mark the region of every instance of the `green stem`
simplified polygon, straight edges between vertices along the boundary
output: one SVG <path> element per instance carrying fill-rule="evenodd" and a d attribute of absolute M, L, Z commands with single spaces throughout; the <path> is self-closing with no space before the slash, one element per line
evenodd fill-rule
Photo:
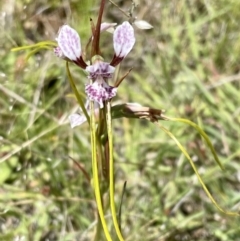
<path fill-rule="evenodd" d="M 94 108 L 94 104 L 91 100 L 90 104 L 91 112 L 90 124 L 91 134 L 92 158 L 92 164 L 93 180 L 93 184 L 95 195 L 96 200 L 98 209 L 98 211 L 103 228 L 105 235 L 108 241 L 112 241 L 112 239 L 107 227 L 106 221 L 104 215 L 102 201 L 101 196 L 99 179 L 98 172 L 97 153 L 97 148 L 96 129 L 95 119 Z"/>
<path fill-rule="evenodd" d="M 108 133 L 109 149 L 109 170 L 110 188 L 110 204 L 112 215 L 114 226 L 118 237 L 120 241 L 124 241 L 124 238 L 123 238 L 118 224 L 116 211 L 114 199 L 114 172 L 113 153 L 113 146 L 112 129 L 111 110 L 111 103 L 109 100 L 107 103 L 107 129 Z"/>
<path fill-rule="evenodd" d="M 86 118 L 88 123 L 90 124 L 90 119 L 84 104 L 84 102 L 83 102 L 81 97 L 78 91 L 71 75 L 69 68 L 68 61 L 66 63 L 66 67 L 69 81 L 72 89 L 73 90 L 75 95 L 82 110 Z"/>

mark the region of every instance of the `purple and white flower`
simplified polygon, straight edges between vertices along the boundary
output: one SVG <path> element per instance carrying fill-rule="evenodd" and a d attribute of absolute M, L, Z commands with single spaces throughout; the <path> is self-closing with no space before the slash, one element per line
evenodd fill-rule
<path fill-rule="evenodd" d="M 94 101 L 98 103 L 100 108 L 103 108 L 104 102 L 111 99 L 115 96 L 117 92 L 117 88 L 108 85 L 108 80 L 111 79 L 113 74 L 115 70 L 115 66 L 119 64 L 127 55 L 131 50 L 135 42 L 134 31 L 133 27 L 131 26 L 129 22 L 125 21 L 120 25 L 116 28 L 113 34 L 113 40 L 114 54 L 113 58 L 110 63 L 104 62 L 100 56 L 94 56 L 92 65 L 87 65 L 82 56 L 81 42 L 80 38 L 78 34 L 74 29 L 67 25 L 62 26 L 59 32 L 57 39 L 58 46 L 53 50 L 56 56 L 73 62 L 88 72 L 88 77 L 91 81 L 91 83 L 87 84 L 85 88 L 86 93 L 89 100 Z M 101 30 L 102 31 L 106 30 L 114 26 L 114 24 L 102 23 Z M 78 119 L 78 123 L 82 123 L 80 119 Z M 72 116 L 72 120 L 73 119 L 78 116 Z"/>

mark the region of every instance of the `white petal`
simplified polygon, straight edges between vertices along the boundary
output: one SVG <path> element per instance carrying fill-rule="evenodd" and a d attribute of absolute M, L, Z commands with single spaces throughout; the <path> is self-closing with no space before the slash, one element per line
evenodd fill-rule
<path fill-rule="evenodd" d="M 69 59 L 73 61 L 77 60 L 81 55 L 81 47 L 80 38 L 78 34 L 74 29 L 67 25 L 64 25 L 60 30 L 57 40 L 59 48 L 61 49 L 63 54 Z"/>
<path fill-rule="evenodd" d="M 73 128 L 82 124 L 85 122 L 86 122 L 86 117 L 84 115 L 76 114 L 72 114 L 69 116 L 69 120 L 70 122 L 71 128 Z"/>
<path fill-rule="evenodd" d="M 94 80 L 99 76 L 103 77 L 104 78 L 111 78 L 113 73 L 114 73 L 115 69 L 115 67 L 111 66 L 109 63 L 100 61 L 98 61 L 92 65 L 90 65 L 86 67 L 86 71 L 90 74 L 89 77 L 89 78 Z"/>
<path fill-rule="evenodd" d="M 138 21 L 134 21 L 134 24 L 140 29 L 149 29 L 153 28 L 153 26 L 147 22 L 143 20 L 136 20 Z"/>
<path fill-rule="evenodd" d="M 128 106 L 138 107 L 142 107 L 142 105 L 138 103 L 134 102 L 129 102 L 125 104 Z"/>
<path fill-rule="evenodd" d="M 131 50 L 135 42 L 134 31 L 134 30 L 130 23 L 126 21 L 124 22 L 118 26 L 114 32 L 113 37 L 114 47 L 115 53 L 117 57 L 124 58 Z"/>
<path fill-rule="evenodd" d="M 114 26 L 118 25 L 115 23 L 101 23 L 101 27 L 100 31 L 103 32 L 103 31 L 107 31 L 111 33 L 115 32 L 114 31 Z"/>

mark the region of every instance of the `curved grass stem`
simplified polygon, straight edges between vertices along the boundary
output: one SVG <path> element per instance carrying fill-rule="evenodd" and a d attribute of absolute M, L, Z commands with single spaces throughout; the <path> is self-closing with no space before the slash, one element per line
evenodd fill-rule
<path fill-rule="evenodd" d="M 214 159 L 218 165 L 219 165 L 222 170 L 224 170 L 224 168 L 220 161 L 212 144 L 208 136 L 198 125 L 191 121 L 187 119 L 179 118 L 175 118 L 167 117 L 167 119 L 173 121 L 177 122 L 181 122 L 189 125 L 195 128 L 198 132 L 204 139 L 207 145 L 210 149 L 214 157 Z"/>
<path fill-rule="evenodd" d="M 186 150 L 180 143 L 174 135 L 168 130 L 162 126 L 158 123 L 156 123 L 166 134 L 172 138 L 182 152 L 188 160 L 190 163 L 198 179 L 207 195 L 212 202 L 218 210 L 224 213 L 225 214 L 233 216 L 239 216 L 239 214 L 234 212 L 230 212 L 225 210 L 219 206 L 215 199 L 213 197 L 204 183 L 198 171 L 197 170 L 196 166 L 195 166 L 193 161 Z"/>
<path fill-rule="evenodd" d="M 56 41 L 44 41 L 31 45 L 24 46 L 12 48 L 11 50 L 12 52 L 16 52 L 18 51 L 30 49 L 34 48 L 38 48 L 40 49 L 42 48 L 57 47 L 57 45 Z"/>

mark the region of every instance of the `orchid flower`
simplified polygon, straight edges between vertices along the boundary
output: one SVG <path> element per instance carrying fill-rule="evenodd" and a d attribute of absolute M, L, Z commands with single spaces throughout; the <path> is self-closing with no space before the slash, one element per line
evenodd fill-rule
<path fill-rule="evenodd" d="M 111 79 L 115 70 L 115 66 L 119 64 L 127 55 L 131 50 L 135 42 L 134 31 L 133 27 L 131 26 L 129 22 L 125 21 L 120 25 L 116 28 L 113 34 L 113 40 L 114 54 L 113 58 L 110 63 L 104 62 L 102 57 L 97 55 L 92 57 L 92 65 L 87 65 L 82 56 L 81 40 L 76 30 L 67 25 L 63 25 L 60 29 L 57 39 L 58 46 L 54 50 L 55 55 L 66 60 L 73 62 L 80 67 L 86 70 L 90 83 L 85 85 L 85 91 L 89 100 L 93 101 L 99 104 L 99 108 L 103 108 L 103 103 L 107 100 L 109 100 L 116 96 L 117 88 L 108 85 L 108 80 Z M 71 123 L 81 124 L 84 118 L 81 119 L 77 114 L 75 116 L 71 116 L 70 119 Z M 102 23 L 101 27 L 101 31 L 103 31 L 113 27 L 115 24 L 106 23 Z M 76 124 L 71 124 L 73 128 Z"/>

